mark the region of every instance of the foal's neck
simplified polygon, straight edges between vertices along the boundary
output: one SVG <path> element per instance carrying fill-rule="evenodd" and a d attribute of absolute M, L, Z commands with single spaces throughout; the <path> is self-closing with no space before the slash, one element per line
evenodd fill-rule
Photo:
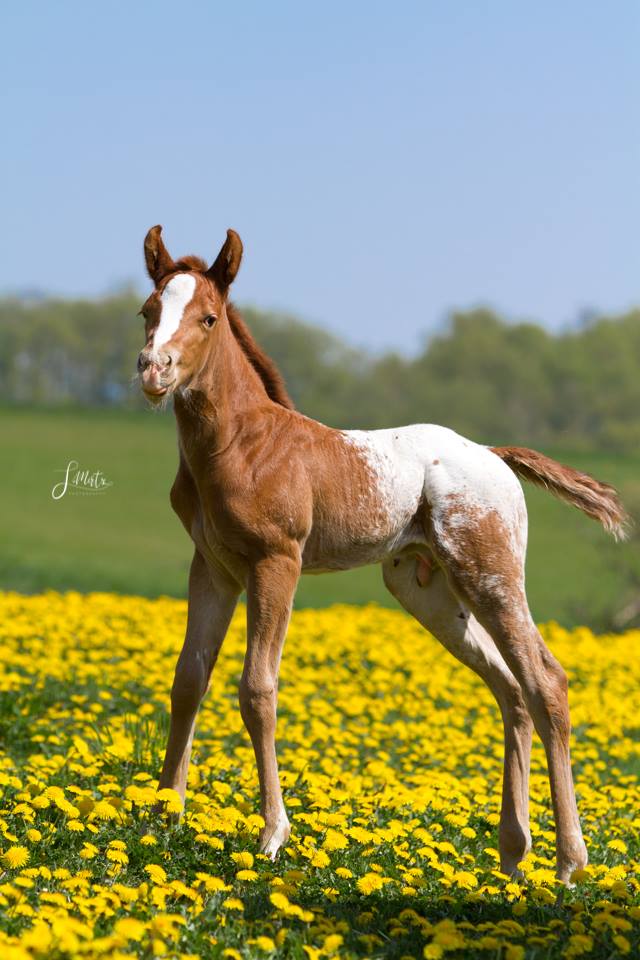
<path fill-rule="evenodd" d="M 235 337 L 228 323 L 224 321 L 215 332 L 208 358 L 199 374 L 194 377 L 189 386 L 182 394 L 176 393 L 174 403 L 181 449 L 193 470 L 214 453 L 223 451 L 238 433 L 249 414 L 272 405 L 262 382 Z"/>

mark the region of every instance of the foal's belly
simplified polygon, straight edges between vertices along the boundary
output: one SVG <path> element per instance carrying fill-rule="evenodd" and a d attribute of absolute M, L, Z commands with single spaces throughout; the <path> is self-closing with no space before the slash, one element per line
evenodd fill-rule
<path fill-rule="evenodd" d="M 406 529 L 386 539 L 348 540 L 321 545 L 310 537 L 305 546 L 302 557 L 302 573 L 307 574 L 315 574 L 352 569 L 356 567 L 379 563 L 388 557 L 402 552 L 413 546 L 417 548 L 426 544 L 424 532 L 417 517 L 416 522 L 408 525 Z"/>
<path fill-rule="evenodd" d="M 386 538 L 379 538 L 363 536 L 324 538 L 317 534 L 309 537 L 303 551 L 302 560 L 302 573 L 319 573 L 344 570 L 381 562 L 387 557 L 401 551 L 411 543 L 425 543 L 424 531 L 416 518 L 416 522 Z"/>

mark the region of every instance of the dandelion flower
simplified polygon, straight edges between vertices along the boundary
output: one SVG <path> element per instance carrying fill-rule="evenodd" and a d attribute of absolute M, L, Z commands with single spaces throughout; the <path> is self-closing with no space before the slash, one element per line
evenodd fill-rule
<path fill-rule="evenodd" d="M 629 851 L 625 842 L 619 838 L 615 838 L 607 843 L 607 847 L 612 850 L 618 852 L 622 854 L 625 854 Z"/>
<path fill-rule="evenodd" d="M 377 873 L 369 872 L 357 880 L 356 886 L 360 893 L 367 895 L 380 890 L 383 886 L 383 880 Z"/>
<path fill-rule="evenodd" d="M 31 857 L 27 848 L 22 846 L 17 845 L 9 848 L 0 856 L 6 866 L 12 869 L 18 869 L 25 866 Z"/>
<path fill-rule="evenodd" d="M 223 901 L 222 906 L 228 910 L 242 912 L 244 908 L 242 901 L 236 898 L 228 898 Z"/>
<path fill-rule="evenodd" d="M 255 946 L 260 950 L 266 952 L 270 952 L 276 950 L 276 944 L 272 939 L 266 936 L 260 936 L 248 941 L 248 943 Z"/>
<path fill-rule="evenodd" d="M 160 865 L 154 864 L 149 864 L 144 867 L 144 870 L 153 882 L 159 884 L 164 884 L 168 878 L 165 871 Z"/>
<path fill-rule="evenodd" d="M 333 829 L 329 829 L 326 834 L 323 844 L 324 850 L 335 851 L 345 849 L 348 845 L 348 840 L 344 835 Z"/>
<path fill-rule="evenodd" d="M 144 923 L 134 918 L 126 917 L 117 921 L 114 926 L 114 932 L 116 936 L 121 937 L 127 940 L 140 941 L 144 935 L 146 928 Z"/>
<path fill-rule="evenodd" d="M 254 863 L 254 857 L 250 852 L 245 851 L 241 852 L 235 852 L 231 854 L 232 861 L 242 868 L 252 868 Z"/>
<path fill-rule="evenodd" d="M 92 815 L 99 820 L 111 820 L 116 819 L 118 815 L 117 811 L 110 801 L 100 800 L 93 806 Z"/>

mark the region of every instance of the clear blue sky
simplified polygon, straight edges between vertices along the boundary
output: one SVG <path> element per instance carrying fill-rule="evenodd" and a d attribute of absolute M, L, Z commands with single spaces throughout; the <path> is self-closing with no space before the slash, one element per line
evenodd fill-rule
<path fill-rule="evenodd" d="M 99 294 L 129 280 L 146 290 L 141 248 L 145 229 L 160 221 L 171 253 L 196 252 L 213 259 L 230 225 L 242 235 L 247 253 L 234 293 L 238 301 L 288 309 L 359 344 L 410 350 L 453 309 L 486 302 L 514 318 L 532 318 L 554 327 L 574 321 L 585 307 L 614 312 L 640 302 L 638 240 L 640 220 L 640 5 L 634 0 L 518 3 L 469 1 L 270 3 L 31 2 L 3 4 L 0 23 L 3 40 L 0 85 L 3 118 L 0 292 L 34 287 L 60 294 Z"/>

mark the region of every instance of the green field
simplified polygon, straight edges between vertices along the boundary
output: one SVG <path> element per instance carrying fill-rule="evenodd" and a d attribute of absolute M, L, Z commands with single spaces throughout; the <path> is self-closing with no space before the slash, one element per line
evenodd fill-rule
<path fill-rule="evenodd" d="M 7 409 L 0 411 L 3 462 L 0 477 L 2 520 L 0 540 L 0 588 L 34 592 L 50 589 L 107 590 L 130 594 L 184 596 L 191 553 L 190 542 L 169 506 L 168 495 L 178 461 L 173 414 L 86 411 L 58 412 Z M 637 564 L 637 545 L 616 545 L 595 524 L 541 491 L 529 489 L 530 539 L 528 562 L 528 591 L 534 615 L 539 620 L 555 619 L 564 624 L 606 625 L 610 610 L 622 607 L 628 598 L 625 569 Z M 351 572 L 302 578 L 296 599 L 297 607 L 323 606 L 336 602 L 396 604 L 383 587 L 378 568 L 363 568 Z M 617 485 L 630 502 L 638 502 L 640 457 L 548 452 Z M 54 502 L 50 491 L 70 459 L 76 459 L 82 468 L 102 471 L 114 484 L 101 496 L 66 496 Z"/>

